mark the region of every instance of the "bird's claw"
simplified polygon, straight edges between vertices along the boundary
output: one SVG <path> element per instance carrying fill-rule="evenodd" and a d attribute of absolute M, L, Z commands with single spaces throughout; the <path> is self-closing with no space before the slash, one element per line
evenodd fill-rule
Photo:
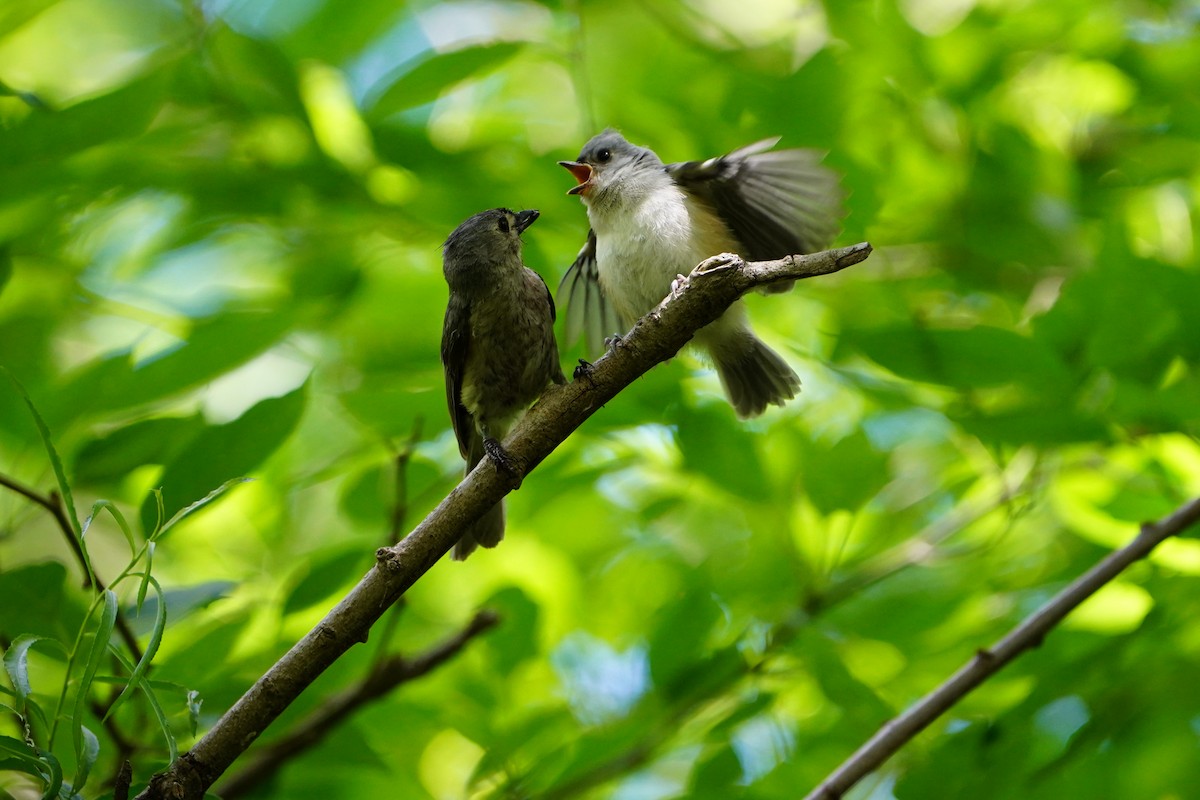
<path fill-rule="evenodd" d="M 523 460 L 507 452 L 496 438 L 486 437 L 483 442 L 485 451 L 490 458 L 498 471 L 508 477 L 514 489 L 519 488 L 521 483 L 524 469 Z"/>
<path fill-rule="evenodd" d="M 595 368 L 594 364 L 583 359 L 578 359 L 578 363 L 573 372 L 573 380 L 578 381 L 584 379 L 591 380 Z"/>
<path fill-rule="evenodd" d="M 607 352 L 612 354 L 622 343 L 623 339 L 619 334 L 614 334 L 604 339 L 604 344 Z"/>
<path fill-rule="evenodd" d="M 688 277 L 678 273 L 675 278 L 671 283 L 671 290 L 670 295 L 672 299 L 677 298 L 682 292 L 687 285 L 688 281 Z"/>

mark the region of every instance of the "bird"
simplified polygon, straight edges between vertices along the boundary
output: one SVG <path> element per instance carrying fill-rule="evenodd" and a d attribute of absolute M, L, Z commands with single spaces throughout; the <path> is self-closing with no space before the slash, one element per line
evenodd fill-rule
<path fill-rule="evenodd" d="M 513 425 L 549 384 L 565 384 L 553 327 L 556 316 L 554 300 L 543 278 L 523 264 L 521 235 L 539 216 L 538 210 L 513 211 L 499 207 L 472 215 L 455 229 L 443 244 L 443 272 L 449 289 L 441 345 L 447 404 L 458 445 L 468 475 L 486 453 L 500 469 L 516 477 L 518 465 L 501 443 Z M 504 538 L 505 514 L 502 500 L 464 530 L 451 555 L 456 560 L 464 560 L 477 546 L 494 547 Z"/>
<path fill-rule="evenodd" d="M 766 139 L 708 160 L 665 164 L 654 151 L 631 143 L 611 127 L 588 140 L 576 161 L 559 161 L 578 181 L 567 193 L 581 197 L 591 225 L 584 245 L 559 286 L 559 300 L 564 303 L 568 344 L 584 334 L 589 352 L 598 352 L 603 335 L 626 330 L 667 296 L 677 275 L 690 273 L 704 259 L 722 253 L 735 253 L 752 262 L 814 252 L 827 248 L 840 230 L 842 195 L 837 174 L 821 164 L 822 152 L 802 149 L 771 150 L 780 138 Z M 730 403 L 741 418 L 758 416 L 771 404 L 782 405 L 797 394 L 801 382 L 789 365 L 754 334 L 740 300 L 715 321 L 698 331 L 693 341 L 710 357 Z M 793 281 L 764 288 L 765 294 L 789 290 Z"/>

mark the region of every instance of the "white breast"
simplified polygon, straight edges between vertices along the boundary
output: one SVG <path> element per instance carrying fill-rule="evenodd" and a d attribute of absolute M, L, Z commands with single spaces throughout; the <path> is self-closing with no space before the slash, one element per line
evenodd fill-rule
<path fill-rule="evenodd" d="M 589 217 L 597 237 L 597 263 L 600 285 L 608 300 L 628 324 L 652 309 L 668 294 L 672 280 L 679 274 L 688 274 L 699 263 L 709 256 L 737 249 L 723 223 L 705 207 L 687 197 L 673 182 L 649 194 L 639 204 L 621 207 L 601 216 L 589 208 Z"/>

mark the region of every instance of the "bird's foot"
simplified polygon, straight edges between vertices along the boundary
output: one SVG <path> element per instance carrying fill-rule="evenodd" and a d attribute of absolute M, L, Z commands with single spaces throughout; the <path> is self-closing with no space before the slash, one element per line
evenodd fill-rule
<path fill-rule="evenodd" d="M 604 344 L 606 349 L 606 353 L 613 353 L 622 344 L 623 338 L 618 334 L 614 334 L 604 339 Z"/>
<path fill-rule="evenodd" d="M 729 253 L 723 253 L 711 257 L 700 263 L 692 274 L 707 274 L 724 271 L 735 268 L 742 260 L 737 254 Z"/>
<path fill-rule="evenodd" d="M 520 487 L 525 466 L 523 460 L 507 452 L 496 438 L 485 437 L 483 442 L 485 451 L 491 459 L 497 470 L 508 478 L 514 490 Z"/>
<path fill-rule="evenodd" d="M 670 290 L 670 298 L 675 299 L 681 294 L 688 284 L 688 277 L 678 273 L 673 281 L 672 279 Z"/>
<path fill-rule="evenodd" d="M 578 359 L 578 363 L 573 372 L 573 379 L 577 381 L 585 379 L 592 383 L 592 377 L 595 367 L 593 363 L 582 359 Z"/>

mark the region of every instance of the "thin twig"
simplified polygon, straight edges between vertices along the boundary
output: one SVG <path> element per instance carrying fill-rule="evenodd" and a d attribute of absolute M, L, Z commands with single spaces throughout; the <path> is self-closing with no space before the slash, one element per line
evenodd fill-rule
<path fill-rule="evenodd" d="M 79 562 L 84 574 L 84 588 L 92 587 L 91 572 L 87 566 L 87 561 L 81 545 L 67 516 L 60 495 L 54 490 L 46 496 L 0 473 L 0 485 L 21 495 L 50 512 Z M 116 620 L 116 627 L 127 647 L 135 664 L 142 659 L 142 651 L 136 637 L 124 616 L 118 612 Z M 107 590 L 105 585 L 97 575 L 94 579 L 94 588 L 99 594 Z"/>
<path fill-rule="evenodd" d="M 86 566 L 86 559 L 79 542 L 74 533 L 72 525 L 66 516 L 64 507 L 57 492 L 52 492 L 48 495 L 44 495 L 0 473 L 0 485 L 24 497 L 48 511 L 55 519 L 59 527 L 63 532 L 69 546 L 83 569 L 83 588 L 91 588 L 90 573 Z M 103 587 L 99 587 L 99 591 L 103 591 Z"/>
<path fill-rule="evenodd" d="M 356 643 L 365 641 L 370 628 L 396 600 L 450 550 L 465 528 L 520 484 L 513 476 L 500 471 L 486 458 L 407 536 L 393 548 L 379 548 L 376 567 L 312 630 L 287 652 L 238 700 L 190 750 L 152 780 L 139 799 L 197 800 L 310 683 Z M 589 417 L 650 368 L 674 356 L 700 328 L 718 319 L 740 296 L 763 284 L 832 274 L 867 259 L 872 249 L 868 243 L 768 262 L 746 262 L 736 256 L 722 255 L 700 264 L 689 277 L 676 282 L 670 295 L 589 369 L 585 379 L 549 388 L 504 441 L 504 448 L 522 468 L 517 478 L 524 478 Z"/>
<path fill-rule="evenodd" d="M 1068 586 L 989 649 L 979 651 L 974 658 L 938 687 L 901 715 L 885 724 L 877 733 L 807 796 L 805 800 L 837 800 L 860 780 L 881 765 L 893 754 L 978 685 L 1026 650 L 1037 647 L 1052 629 L 1085 600 L 1111 581 L 1131 564 L 1145 557 L 1160 543 L 1200 521 L 1200 497 L 1181 507 L 1169 516 L 1157 522 L 1144 524 L 1138 536 L 1126 547 L 1110 554 Z"/>
<path fill-rule="evenodd" d="M 394 493 L 389 533 L 388 546 L 394 546 L 402 537 L 409 509 L 408 486 L 408 465 L 421 437 L 423 422 L 422 417 L 417 417 L 414 421 L 412 430 L 404 445 L 394 458 Z"/>
<path fill-rule="evenodd" d="M 380 662 L 356 685 L 330 698 L 288 733 L 258 751 L 247 766 L 220 786 L 218 794 L 225 800 L 241 797 L 272 777 L 286 763 L 322 740 L 357 709 L 389 693 L 402 684 L 421 677 L 454 657 L 473 639 L 499 623 L 499 615 L 487 610 L 478 613 L 461 631 L 417 657 L 410 659 L 397 655 Z"/>

